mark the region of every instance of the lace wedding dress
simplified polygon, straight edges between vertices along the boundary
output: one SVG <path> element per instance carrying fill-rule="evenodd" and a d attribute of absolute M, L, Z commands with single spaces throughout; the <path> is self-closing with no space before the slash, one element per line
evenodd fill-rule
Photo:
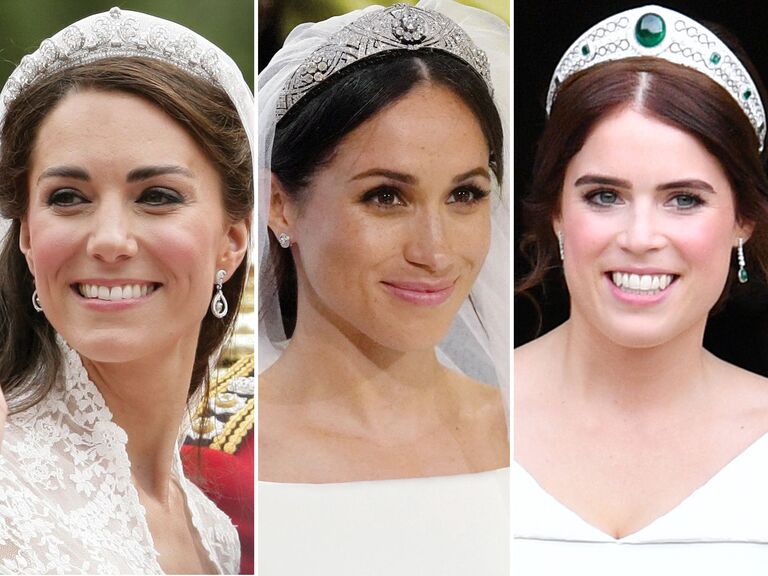
<path fill-rule="evenodd" d="M 8 418 L 0 451 L 0 573 L 63 574 L 112 574 L 116 573 L 157 574 L 162 572 L 138 494 L 131 480 L 130 463 L 126 452 L 127 434 L 112 419 L 111 413 L 99 391 L 90 380 L 78 354 L 60 340 L 64 363 L 63 376 L 41 403 Z M 211 561 L 220 573 L 237 573 L 239 568 L 239 546 L 236 532 L 229 519 L 196 487 L 184 477 L 177 450 L 172 466 L 172 474 L 184 494 L 190 518 Z"/>

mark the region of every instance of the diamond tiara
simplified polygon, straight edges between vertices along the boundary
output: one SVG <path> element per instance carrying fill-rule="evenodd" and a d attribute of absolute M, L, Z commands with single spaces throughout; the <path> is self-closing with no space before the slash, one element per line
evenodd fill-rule
<path fill-rule="evenodd" d="M 0 100 L 6 107 L 25 89 L 39 79 L 66 68 L 111 57 L 123 57 L 140 56 L 166 61 L 225 89 L 230 81 L 219 58 L 220 50 L 211 43 L 182 26 L 169 21 L 161 20 L 138 12 L 126 11 L 114 7 L 107 13 L 89 17 L 75 23 L 42 42 L 36 51 L 24 57 L 9 78 L 0 95 Z"/>
<path fill-rule="evenodd" d="M 489 64 L 485 52 L 477 47 L 463 29 L 449 18 L 438 12 L 401 4 L 396 4 L 390 7 L 365 14 L 330 37 L 327 42 L 311 53 L 290 77 L 280 93 L 276 107 L 277 120 L 281 119 L 299 100 L 325 80 L 351 64 L 375 54 L 396 50 L 414 50 L 427 48 L 444 51 L 466 62 L 483 78 L 492 94 Z"/>
<path fill-rule="evenodd" d="M 586 32 L 566 51 L 556 68 L 550 84 L 546 102 L 546 109 L 549 114 L 559 86 L 571 75 L 600 63 L 633 57 L 652 56 L 694 69 L 704 74 L 723 87 L 737 102 L 751 123 L 760 143 L 759 149 L 762 153 L 766 132 L 765 111 L 757 87 L 744 66 L 735 55 L 713 32 L 694 20 L 675 11 L 658 6 L 651 5 L 625 11 L 601 21 Z"/>

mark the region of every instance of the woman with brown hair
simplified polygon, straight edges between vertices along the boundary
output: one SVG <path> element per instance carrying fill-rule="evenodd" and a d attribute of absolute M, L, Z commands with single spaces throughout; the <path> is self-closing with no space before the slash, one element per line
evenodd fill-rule
<path fill-rule="evenodd" d="M 588 562 L 590 574 L 641 574 L 669 570 L 676 562 L 694 574 L 725 574 L 739 558 L 739 573 L 759 573 L 768 559 L 768 503 L 764 495 L 768 446 L 768 380 L 716 358 L 701 345 L 710 311 L 730 292 L 765 279 L 768 268 L 768 186 L 761 159 L 765 141 L 765 114 L 756 79 L 742 59 L 706 27 L 677 12 L 652 6 L 625 11 L 595 25 L 570 47 L 555 71 L 547 102 L 550 116 L 538 148 L 531 191 L 525 201 L 528 230 L 524 248 L 533 258 L 533 271 L 518 284 L 520 291 L 537 287 L 552 268 L 561 266 L 570 299 L 570 316 L 565 323 L 515 352 L 515 459 L 513 482 L 516 542 L 512 551 L 521 574 L 557 573 Z"/>
<path fill-rule="evenodd" d="M 0 384 L 10 409 L 0 455 L 0 569 L 16 573 L 233 573 L 239 569 L 237 535 L 229 520 L 184 476 L 178 453 L 179 430 L 189 401 L 205 391 L 210 363 L 231 331 L 245 284 L 250 220 L 253 202 L 251 147 L 248 142 L 253 98 L 234 62 L 210 42 L 175 23 L 118 8 L 79 21 L 49 39 L 23 61 L 0 93 L 0 214 L 11 221 L 0 250 Z"/>

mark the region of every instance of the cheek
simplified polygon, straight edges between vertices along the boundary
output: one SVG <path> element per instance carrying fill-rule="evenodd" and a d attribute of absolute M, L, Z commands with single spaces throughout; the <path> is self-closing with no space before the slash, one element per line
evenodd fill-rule
<path fill-rule="evenodd" d="M 330 277 L 333 281 L 348 281 L 352 275 L 364 274 L 389 255 L 395 251 L 399 235 L 397 224 L 361 213 L 351 213 L 340 210 L 332 214 L 313 213 L 302 218 L 299 224 L 299 240 L 298 247 L 303 268 L 310 278 L 322 276 Z"/>
<path fill-rule="evenodd" d="M 36 280 L 41 280 L 45 277 L 54 275 L 67 262 L 78 254 L 84 245 L 84 235 L 74 223 L 64 224 L 40 215 L 30 214 L 28 222 L 30 251 L 28 257 L 33 260 Z"/>
<path fill-rule="evenodd" d="M 602 251 L 616 235 L 616 231 L 610 219 L 605 217 L 599 219 L 596 214 L 583 211 L 574 211 L 563 215 L 563 221 L 562 228 L 564 248 L 566 255 L 565 265 L 571 261 L 594 255 Z"/>

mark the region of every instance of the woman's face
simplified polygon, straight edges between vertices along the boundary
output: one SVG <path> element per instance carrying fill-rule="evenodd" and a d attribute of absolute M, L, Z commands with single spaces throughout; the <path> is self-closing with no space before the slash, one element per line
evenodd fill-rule
<path fill-rule="evenodd" d="M 229 224 L 222 203 L 221 181 L 215 168 L 189 134 L 162 110 L 140 97 L 120 92 L 87 90 L 66 95 L 41 123 L 30 160 L 28 180 L 29 202 L 26 218 L 22 221 L 21 248 L 27 259 L 47 319 L 75 349 L 92 361 L 118 362 L 176 350 L 194 354 L 199 327 L 211 300 L 216 270 L 223 267 L 230 276 L 240 262 L 245 244 L 245 224 Z"/>
<path fill-rule="evenodd" d="M 398 350 L 424 349 L 434 346 L 445 335 L 457 310 L 467 296 L 488 251 L 490 230 L 490 193 L 489 149 L 476 117 L 452 91 L 436 85 L 420 85 L 347 135 L 340 143 L 329 163 L 315 173 L 302 206 L 287 205 L 287 218 L 300 280 L 300 301 L 347 333 L 360 334 L 383 346 Z M 303 322 L 301 305 L 299 322 Z"/>
<path fill-rule="evenodd" d="M 750 231 L 736 220 L 733 192 L 722 166 L 695 137 L 634 109 L 621 109 L 600 121 L 567 167 L 563 186 L 561 217 L 553 223 L 556 231 L 562 231 L 564 243 L 564 270 L 571 298 L 572 320 L 590 324 L 614 342 L 631 347 L 651 347 L 693 330 L 703 330 L 709 311 L 717 301 L 726 282 L 732 250 L 740 236 L 746 239 Z"/>

